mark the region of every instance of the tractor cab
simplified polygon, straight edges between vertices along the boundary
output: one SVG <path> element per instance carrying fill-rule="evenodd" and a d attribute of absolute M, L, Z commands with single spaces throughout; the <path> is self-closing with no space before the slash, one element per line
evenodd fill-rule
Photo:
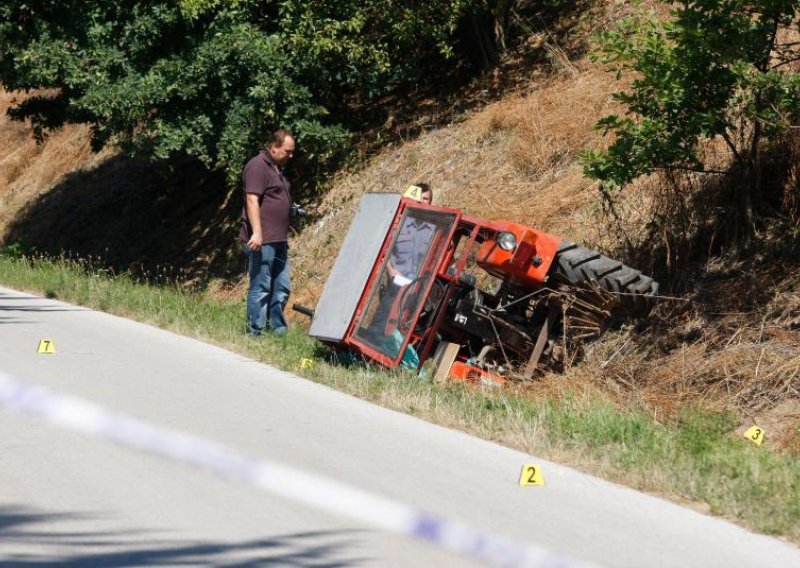
<path fill-rule="evenodd" d="M 424 311 L 428 316 L 435 307 L 428 301 L 442 266 L 451 250 L 450 244 L 459 216 L 457 212 L 435 208 L 405 199 L 400 202 L 396 218 L 355 314 L 349 342 L 371 358 L 388 366 L 394 366 L 400 362 L 409 344 L 418 346 L 424 332 L 416 324 Z"/>
<path fill-rule="evenodd" d="M 393 194 L 366 194 L 352 223 L 314 313 L 310 335 L 335 347 L 356 351 L 387 368 L 399 365 L 416 366 L 424 360 L 421 351 L 430 349 L 431 335 L 417 323 L 421 316 L 429 322 L 438 305 L 432 305 L 432 289 L 442 290 L 442 280 L 449 278 L 441 268 L 451 261 L 454 250 L 452 243 L 461 217 L 460 211 L 425 204 Z"/>

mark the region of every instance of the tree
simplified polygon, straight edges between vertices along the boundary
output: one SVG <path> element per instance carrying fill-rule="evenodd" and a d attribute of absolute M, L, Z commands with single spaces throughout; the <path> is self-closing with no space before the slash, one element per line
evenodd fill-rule
<path fill-rule="evenodd" d="M 709 173 L 699 151 L 705 141 L 721 139 L 730 153 L 728 172 L 736 191 L 726 208 L 736 227 L 736 240 L 745 242 L 752 233 L 753 220 L 763 193 L 762 166 L 768 142 L 776 140 L 796 122 L 800 97 L 800 77 L 797 72 L 800 52 L 797 35 L 799 0 L 680 0 L 672 10 L 670 21 L 662 21 L 649 12 L 624 20 L 614 29 L 601 35 L 600 59 L 619 77 L 624 74 L 634 77 L 629 89 L 613 96 L 627 108 L 626 116 L 609 115 L 598 121 L 598 127 L 616 137 L 607 151 L 584 153 L 584 173 L 601 181 L 605 189 L 620 188 L 636 178 L 662 169 Z"/>
<path fill-rule="evenodd" d="M 33 0 L 0 4 L 0 80 L 7 89 L 51 89 L 26 100 L 11 111 L 17 118 L 31 118 L 39 135 L 66 120 L 91 123 L 95 147 L 117 143 L 129 152 L 165 159 L 186 156 L 198 159 L 211 168 L 225 168 L 233 182 L 242 164 L 268 132 L 280 126 L 295 130 L 309 171 L 321 174 L 339 158 L 349 135 L 341 124 L 354 98 L 374 98 L 386 92 L 392 81 L 413 80 L 419 57 L 450 55 L 457 21 L 474 3 L 470 0 L 398 3 L 387 0 L 181 0 L 92 0 Z"/>

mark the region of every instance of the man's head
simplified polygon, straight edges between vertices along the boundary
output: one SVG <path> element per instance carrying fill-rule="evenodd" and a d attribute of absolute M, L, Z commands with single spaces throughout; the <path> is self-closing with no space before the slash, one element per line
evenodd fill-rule
<path fill-rule="evenodd" d="M 432 190 L 429 184 L 423 182 L 419 182 L 414 184 L 421 189 L 420 201 L 427 204 L 431 204 L 433 196 L 432 195 Z"/>
<path fill-rule="evenodd" d="M 267 152 L 275 163 L 279 166 L 284 166 L 293 156 L 295 149 L 295 141 L 291 132 L 286 129 L 279 129 L 272 134 L 267 141 L 266 148 Z"/>

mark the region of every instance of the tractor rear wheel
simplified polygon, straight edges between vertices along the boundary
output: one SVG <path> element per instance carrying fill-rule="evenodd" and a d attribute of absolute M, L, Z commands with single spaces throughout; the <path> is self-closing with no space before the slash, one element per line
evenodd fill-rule
<path fill-rule="evenodd" d="M 646 313 L 650 309 L 652 302 L 647 297 L 657 295 L 659 284 L 638 270 L 610 258 L 600 253 L 563 240 L 559 247 L 551 270 L 561 281 L 580 286 L 595 284 L 615 295 L 621 308 L 637 314 Z"/>

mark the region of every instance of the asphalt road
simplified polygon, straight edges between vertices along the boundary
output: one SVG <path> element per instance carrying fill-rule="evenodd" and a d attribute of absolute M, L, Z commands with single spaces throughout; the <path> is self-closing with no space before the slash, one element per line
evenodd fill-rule
<path fill-rule="evenodd" d="M 748 532 L 727 522 L 574 471 L 567 468 L 358 400 L 252 360 L 181 336 L 105 314 L 0 288 L 0 370 L 13 376 L 123 412 L 164 427 L 203 437 L 253 457 L 286 463 L 448 517 L 460 519 L 481 530 L 522 540 L 567 556 L 609 566 L 800 567 L 800 550 L 784 542 Z M 473 561 L 400 536 L 387 534 L 360 523 L 150 456 L 47 425 L 0 408 L 0 566 L 133 566 L 148 565 L 261 566 L 472 566 Z M 546 483 L 541 487 L 519 487 L 518 480 L 524 463 L 539 463 Z M 36 354 L 40 339 L 53 339 L 55 354 Z"/>

